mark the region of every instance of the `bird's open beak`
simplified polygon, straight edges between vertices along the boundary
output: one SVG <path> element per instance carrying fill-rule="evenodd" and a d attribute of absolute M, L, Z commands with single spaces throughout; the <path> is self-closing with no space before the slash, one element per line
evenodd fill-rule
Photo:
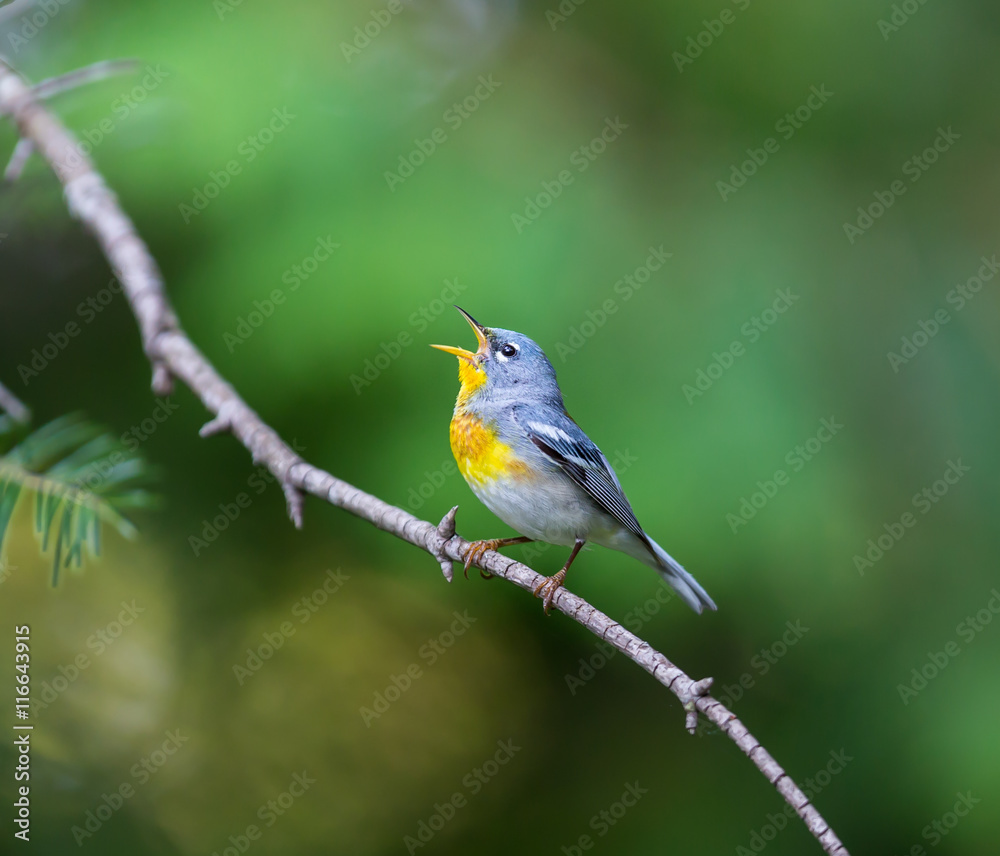
<path fill-rule="evenodd" d="M 484 328 L 464 310 L 457 306 L 455 307 L 462 314 L 472 327 L 476 335 L 479 345 L 478 351 L 474 353 L 458 347 L 433 344 L 432 347 L 454 355 L 460 359 L 466 361 L 475 367 L 477 363 L 477 357 L 486 353 L 489 348 L 489 342 Z"/>

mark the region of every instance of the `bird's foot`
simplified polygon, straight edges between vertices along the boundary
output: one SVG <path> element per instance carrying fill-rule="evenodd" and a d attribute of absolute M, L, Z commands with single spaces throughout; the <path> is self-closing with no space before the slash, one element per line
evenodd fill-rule
<path fill-rule="evenodd" d="M 542 598 L 544 611 L 548 616 L 552 602 L 558 590 L 563 586 L 566 575 L 566 568 L 549 577 L 544 577 L 540 583 L 534 588 L 533 592 L 534 596 Z"/>
<path fill-rule="evenodd" d="M 508 538 L 481 540 L 471 542 L 467 551 L 464 564 L 464 575 L 468 580 L 468 569 L 472 564 L 480 559 L 486 551 L 495 551 L 501 548 L 517 544 L 530 543 L 533 539 L 525 537 L 517 537 L 515 538 Z M 480 568 L 480 574 L 483 579 L 491 579 L 494 575 Z"/>
<path fill-rule="evenodd" d="M 489 539 L 487 540 L 479 540 L 471 543 L 466 554 L 464 565 L 464 575 L 467 580 L 469 567 L 475 562 L 479 560 L 484 553 L 488 551 L 495 550 L 501 545 L 502 539 Z M 483 579 L 491 579 L 494 575 L 480 568 L 479 570 L 480 574 Z"/>

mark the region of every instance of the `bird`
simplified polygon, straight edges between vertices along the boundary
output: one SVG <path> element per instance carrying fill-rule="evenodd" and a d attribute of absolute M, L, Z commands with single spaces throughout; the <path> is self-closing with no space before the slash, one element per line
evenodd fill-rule
<path fill-rule="evenodd" d="M 552 364 L 536 341 L 516 331 L 482 326 L 463 308 L 454 306 L 471 325 L 479 344 L 475 353 L 455 346 L 430 345 L 458 358 L 460 387 L 450 426 L 450 445 L 460 472 L 478 499 L 519 536 L 472 541 L 465 557 L 465 572 L 486 551 L 536 541 L 573 548 L 562 570 L 538 582 L 532 593 L 542 599 L 546 615 L 580 550 L 588 541 L 627 554 L 655 569 L 695 612 L 718 607 L 698 582 L 642 529 L 607 458 L 567 413 Z"/>

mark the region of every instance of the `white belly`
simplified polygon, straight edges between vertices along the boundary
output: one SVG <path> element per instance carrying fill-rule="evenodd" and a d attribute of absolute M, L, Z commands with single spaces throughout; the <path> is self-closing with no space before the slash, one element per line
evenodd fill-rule
<path fill-rule="evenodd" d="M 572 546 L 578 538 L 586 540 L 608 531 L 610 520 L 600 512 L 579 488 L 562 475 L 551 476 L 543 475 L 530 480 L 514 480 L 502 479 L 470 485 L 477 497 L 498 517 L 522 535 L 552 544 Z"/>

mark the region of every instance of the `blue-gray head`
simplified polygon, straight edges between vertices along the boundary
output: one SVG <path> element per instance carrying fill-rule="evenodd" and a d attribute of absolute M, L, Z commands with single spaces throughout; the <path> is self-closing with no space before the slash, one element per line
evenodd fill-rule
<path fill-rule="evenodd" d="M 554 369 L 542 350 L 533 340 L 518 332 L 497 328 L 484 327 L 474 320 L 467 312 L 456 306 L 472 327 L 480 345 L 475 353 L 457 347 L 438 345 L 431 346 L 456 356 L 459 360 L 459 377 L 462 385 L 459 395 L 460 404 L 474 397 L 479 401 L 507 402 L 547 402 L 562 408 L 562 400 Z"/>

